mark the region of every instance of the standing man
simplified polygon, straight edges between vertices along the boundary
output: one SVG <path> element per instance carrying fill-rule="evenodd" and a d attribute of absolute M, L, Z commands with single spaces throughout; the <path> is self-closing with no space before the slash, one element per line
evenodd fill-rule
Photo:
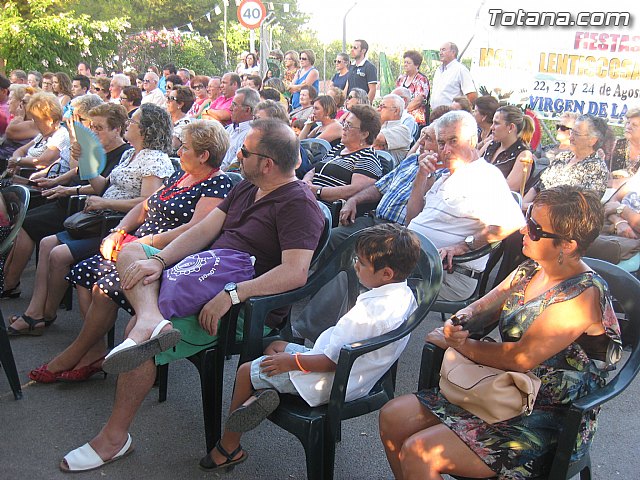
<path fill-rule="evenodd" d="M 345 90 L 345 95 L 348 96 L 349 92 L 354 88 L 360 88 L 367 92 L 370 102 L 373 102 L 376 94 L 377 84 L 377 69 L 366 57 L 369 48 L 368 44 L 364 39 L 354 40 L 350 53 L 354 63 L 350 66 L 347 83 Z"/>
<path fill-rule="evenodd" d="M 107 74 L 104 68 L 102 67 L 97 67 L 95 71 L 95 77 L 107 77 Z"/>
<path fill-rule="evenodd" d="M 229 135 L 230 145 L 220 167 L 222 171 L 237 171 L 240 167 L 237 156 L 238 152 L 242 146 L 247 135 L 250 129 L 250 125 L 253 119 L 255 106 L 261 101 L 258 92 L 248 87 L 244 87 L 237 90 L 231 104 L 231 124 L 226 127 L 226 130 Z"/>
<path fill-rule="evenodd" d="M 77 68 L 77 73 L 78 75 L 82 75 L 87 77 L 91 77 L 91 71 L 90 67 L 86 62 L 82 61 L 78 63 Z"/>
<path fill-rule="evenodd" d="M 36 71 L 30 71 L 28 74 L 28 80 L 27 82 L 31 87 L 36 88 L 41 88 L 42 86 L 42 74 Z"/>
<path fill-rule="evenodd" d="M 166 80 L 169 75 L 176 75 L 177 71 L 176 67 L 173 63 L 169 63 L 164 65 L 162 69 L 162 75 L 159 81 L 159 85 L 158 86 L 163 93 L 166 93 Z"/>
<path fill-rule="evenodd" d="M 144 75 L 143 84 L 143 88 L 147 94 L 144 94 L 141 104 L 149 103 L 153 103 L 161 107 L 165 108 L 167 101 L 165 96 L 162 92 L 158 87 L 158 83 L 159 79 L 158 75 L 154 72 L 148 72 Z"/>
<path fill-rule="evenodd" d="M 462 64 L 457 59 L 459 51 L 457 46 L 451 42 L 446 42 L 440 49 L 439 54 L 442 64 L 435 72 L 432 84 L 430 105 L 432 110 L 438 106 L 451 104 L 455 96 L 466 96 L 473 105 L 477 97 L 476 89 L 469 70 Z"/>
<path fill-rule="evenodd" d="M 202 119 L 210 119 L 217 120 L 226 126 L 231 122 L 231 105 L 236 91 L 240 88 L 241 80 L 237 74 L 229 72 L 222 77 L 221 84 L 221 89 L 222 93 L 216 100 L 212 101 L 208 108 L 202 112 Z"/>
<path fill-rule="evenodd" d="M 89 77 L 81 74 L 77 74 L 79 75 L 74 76 L 72 80 L 72 86 L 71 91 L 74 98 L 87 94 L 90 88 L 91 84 Z"/>

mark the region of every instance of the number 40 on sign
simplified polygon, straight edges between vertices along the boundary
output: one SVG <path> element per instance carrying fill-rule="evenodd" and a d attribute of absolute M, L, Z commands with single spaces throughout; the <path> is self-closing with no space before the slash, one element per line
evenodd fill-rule
<path fill-rule="evenodd" d="M 240 4 L 237 11 L 237 16 L 240 23 L 245 27 L 249 29 L 255 29 L 259 27 L 266 16 L 266 9 L 263 3 L 259 0 L 243 0 Z"/>

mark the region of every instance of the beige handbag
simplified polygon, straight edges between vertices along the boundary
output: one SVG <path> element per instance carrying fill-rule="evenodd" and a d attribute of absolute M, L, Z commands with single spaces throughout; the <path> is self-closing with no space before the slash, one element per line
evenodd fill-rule
<path fill-rule="evenodd" d="M 445 352 L 440 372 L 440 390 L 448 401 L 463 408 L 488 423 L 494 423 L 506 420 L 523 414 L 528 415 L 532 412 L 534 403 L 542 381 L 530 372 L 523 373 L 507 371 L 477 364 L 467 358 L 452 348 L 448 348 Z"/>

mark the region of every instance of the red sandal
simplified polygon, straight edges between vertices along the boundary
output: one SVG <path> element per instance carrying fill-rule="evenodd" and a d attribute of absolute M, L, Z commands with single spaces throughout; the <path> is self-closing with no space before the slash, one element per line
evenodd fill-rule
<path fill-rule="evenodd" d="M 57 381 L 60 374 L 60 372 L 55 373 L 48 370 L 48 364 L 44 364 L 39 367 L 31 371 L 28 375 L 30 379 L 35 381 L 39 383 L 53 383 Z"/>
<path fill-rule="evenodd" d="M 96 374 L 101 372 L 106 379 L 106 373 L 102 369 L 102 363 L 104 360 L 104 356 L 91 364 L 86 366 L 71 370 L 64 371 L 59 373 L 57 379 L 62 382 L 73 383 L 86 381 Z"/>

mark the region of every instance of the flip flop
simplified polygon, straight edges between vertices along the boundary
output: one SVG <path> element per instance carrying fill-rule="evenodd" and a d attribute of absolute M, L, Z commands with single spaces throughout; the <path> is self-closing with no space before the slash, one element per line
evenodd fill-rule
<path fill-rule="evenodd" d="M 202 458 L 199 463 L 200 468 L 205 471 L 212 471 L 223 470 L 227 472 L 233 470 L 237 464 L 241 463 L 247 460 L 248 454 L 244 452 L 240 444 L 233 452 L 229 453 L 220 445 L 220 441 L 218 441 L 214 448 L 227 459 L 224 463 L 218 465 L 213 460 L 209 454 L 203 457 Z M 242 451 L 242 456 L 235 460 L 232 458 Z"/>
<path fill-rule="evenodd" d="M 87 443 L 80 447 L 68 453 L 58 467 L 66 473 L 88 471 L 93 470 L 101 467 L 107 464 L 123 458 L 133 452 L 132 439 L 129 433 L 126 442 L 119 452 L 111 459 L 104 461 L 91 446 Z"/>
<path fill-rule="evenodd" d="M 45 323 L 44 319 L 35 319 L 25 314 L 18 316 L 14 316 L 12 320 L 10 325 L 6 328 L 8 336 L 40 336 L 44 333 Z M 16 321 L 21 317 L 25 323 L 27 323 L 28 327 L 27 329 L 16 329 L 11 326 Z M 35 326 L 42 323 L 42 326 L 37 327 Z"/>
<path fill-rule="evenodd" d="M 154 329 L 149 339 L 138 344 L 133 340 L 129 338 L 125 339 L 122 343 L 114 348 L 105 358 L 102 368 L 107 373 L 117 374 L 133 370 L 158 354 L 175 346 L 179 341 L 181 337 L 180 331 L 176 329 L 172 329 L 164 332 L 161 331 L 165 326 L 171 323 L 167 320 L 163 320 Z"/>
<path fill-rule="evenodd" d="M 265 389 L 258 391 L 254 394 L 255 400 L 248 405 L 239 407 L 230 414 L 225 425 L 225 429 L 234 432 L 243 433 L 251 430 L 255 428 L 271 414 L 279 406 L 280 400 L 278 392 L 273 389 Z"/>

